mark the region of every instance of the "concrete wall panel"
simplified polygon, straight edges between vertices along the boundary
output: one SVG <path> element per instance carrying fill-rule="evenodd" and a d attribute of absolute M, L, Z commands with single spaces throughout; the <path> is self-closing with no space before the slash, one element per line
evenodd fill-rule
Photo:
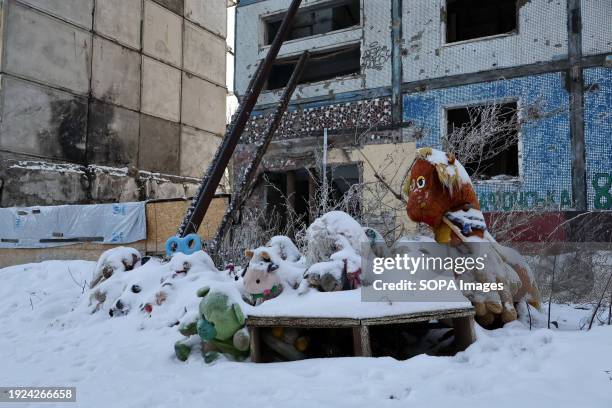
<path fill-rule="evenodd" d="M 89 120 L 87 144 L 87 162 L 103 165 L 121 167 L 137 165 L 139 136 L 139 113 L 97 101 L 91 101 L 89 108 Z"/>
<path fill-rule="evenodd" d="M 134 110 L 138 110 L 140 105 L 140 72 L 141 56 L 136 52 L 94 35 L 92 73 L 92 93 L 96 98 L 126 107 Z"/>
<path fill-rule="evenodd" d="M 222 139 L 218 136 L 208 132 L 202 131 L 186 126 L 182 126 L 181 137 L 181 155 L 180 159 L 181 175 L 189 177 L 202 177 L 202 176 L 212 160 Z"/>
<path fill-rule="evenodd" d="M 188 22 L 185 23 L 184 44 L 184 69 L 192 73 L 203 77 L 219 84 L 225 84 L 226 62 L 226 43 L 221 39 L 208 32 L 196 25 Z"/>
<path fill-rule="evenodd" d="M 9 8 L 7 19 L 4 68 L 6 72 L 86 95 L 89 91 L 90 69 L 90 63 L 92 43 L 90 33 L 35 11 L 11 2 Z"/>
<path fill-rule="evenodd" d="M 217 134 L 223 134 L 225 130 L 225 105 L 217 102 L 226 96 L 226 89 L 191 75 L 183 73 L 182 108 L 182 123 Z"/>
<path fill-rule="evenodd" d="M 88 30 L 92 29 L 92 15 L 94 0 L 20 0 L 24 3 L 26 3 L 33 7 L 48 13 L 59 18 L 80 26 Z"/>
<path fill-rule="evenodd" d="M 153 0 L 166 8 L 179 15 L 182 16 L 184 11 L 184 0 Z M 204 2 L 209 1 L 211 0 L 204 0 Z"/>
<path fill-rule="evenodd" d="M 141 41 L 140 36 L 141 30 L 142 0 L 96 0 L 94 24 L 95 31 L 116 40 L 125 45 L 137 49 L 141 49 Z"/>
<path fill-rule="evenodd" d="M 87 99 L 77 97 L 68 93 L 41 86 L 4 75 L 2 79 L 2 122 L 0 126 L 0 148 L 15 152 L 75 162 L 82 162 L 85 157 L 85 146 L 87 115 Z"/>
<path fill-rule="evenodd" d="M 179 153 L 180 125 L 169 121 L 141 114 L 140 126 L 139 169 L 169 174 L 178 174 L 179 170 Z"/>
<path fill-rule="evenodd" d="M 174 14 L 163 7 L 149 0 L 145 0 L 144 9 L 143 50 L 148 55 L 158 58 L 175 66 L 180 67 L 182 58 L 182 18 Z"/>
<path fill-rule="evenodd" d="M 61 178 L 57 171 L 46 171 L 43 163 L 33 163 L 40 169 L 35 171 L 16 165 L 4 168 L 0 165 L 0 176 L 4 181 L 0 204 L 1 207 L 46 205 L 71 204 L 85 203 L 87 199 L 86 191 L 83 187 L 83 182 L 85 178 L 85 173 L 73 168 L 67 169 L 61 173 Z"/>
<path fill-rule="evenodd" d="M 93 202 L 105 203 L 124 202 L 132 202 L 147 199 L 147 196 L 143 197 L 139 188 L 140 180 L 132 174 L 128 174 L 121 171 L 110 171 L 106 168 L 94 167 L 89 167 L 88 172 L 93 175 L 91 181 L 88 185 L 88 192 Z"/>
<path fill-rule="evenodd" d="M 227 34 L 227 12 L 226 8 L 227 0 L 185 0 L 185 17 L 212 32 L 226 38 Z"/>
<path fill-rule="evenodd" d="M 142 112 L 147 113 L 162 118 L 178 122 L 180 117 L 181 72 L 177 69 L 171 67 L 153 59 L 143 56 L 142 63 Z"/>
<path fill-rule="evenodd" d="M 328 151 L 328 164 L 338 164 L 363 163 L 363 154 L 371 161 L 372 166 L 364 164 L 362 172 L 362 179 L 364 183 L 378 183 L 377 175 L 373 169 L 377 169 L 395 191 L 402 191 L 404 179 L 404 175 L 408 174 L 415 155 L 416 145 L 413 141 L 408 143 L 376 144 L 362 146 L 359 150 L 355 149 L 350 150 L 334 148 Z M 414 223 L 408 219 L 405 208 L 396 204 L 396 198 L 390 194 L 381 195 L 366 188 L 363 193 L 363 203 L 369 204 L 364 215 L 369 218 L 369 225 L 376 226 L 376 220 L 392 217 L 397 225 L 403 225 L 408 232 L 414 228 Z"/>

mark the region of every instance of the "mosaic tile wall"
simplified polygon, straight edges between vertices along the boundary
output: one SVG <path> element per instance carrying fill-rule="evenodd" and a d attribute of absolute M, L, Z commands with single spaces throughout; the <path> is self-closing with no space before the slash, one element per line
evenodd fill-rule
<path fill-rule="evenodd" d="M 610 14 L 612 10 L 612 5 L 609 0 L 581 0 L 582 28 L 582 39 L 583 55 L 593 55 L 612 52 L 612 24 L 610 24 Z"/>
<path fill-rule="evenodd" d="M 585 86 L 587 90 L 585 97 L 585 136 L 587 167 L 587 194 L 589 209 L 612 210 L 612 114 L 611 110 L 612 102 L 612 68 L 598 68 L 585 69 L 584 74 Z"/>
<path fill-rule="evenodd" d="M 415 129 L 422 129 L 422 136 L 417 142 L 417 146 L 429 146 L 441 148 L 441 136 L 445 129 L 445 108 L 506 100 L 518 100 L 519 107 L 527 105 L 538 105 L 541 111 L 551 113 L 543 118 L 527 122 L 523 126 L 520 137 L 520 176 L 516 179 L 500 181 L 486 181 L 478 183 L 476 187 L 483 211 L 500 211 L 514 208 L 529 209 L 544 204 L 563 209 L 571 208 L 572 183 L 571 178 L 571 149 L 568 106 L 569 98 L 560 72 L 493 82 L 481 83 L 404 95 L 404 120 L 412 122 Z"/>
<path fill-rule="evenodd" d="M 402 17 L 404 42 L 403 63 L 403 79 L 407 82 L 476 72 L 553 60 L 567 57 L 567 0 L 541 0 L 519 1 L 518 32 L 453 43 L 446 43 L 445 27 L 446 13 L 446 0 L 404 0 Z M 610 16 L 599 11 L 603 16 L 597 30 L 602 31 L 604 25 L 611 26 L 603 21 Z M 609 0 L 585 0 L 591 2 L 609 2 Z"/>
<path fill-rule="evenodd" d="M 285 139 L 298 138 L 310 135 L 321 135 L 325 127 L 331 132 L 346 129 L 374 129 L 391 125 L 391 101 L 389 97 L 384 97 L 345 103 L 322 106 L 304 109 L 293 109 L 284 114 L 280 127 L 276 134 L 276 139 Z M 257 115 L 253 115 L 247 124 L 241 143 L 251 143 L 260 139 L 265 131 L 272 114 L 266 113 Z"/>

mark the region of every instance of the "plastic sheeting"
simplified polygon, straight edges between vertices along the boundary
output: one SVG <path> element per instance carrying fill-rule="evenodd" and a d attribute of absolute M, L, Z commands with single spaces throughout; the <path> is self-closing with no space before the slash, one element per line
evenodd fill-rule
<path fill-rule="evenodd" d="M 76 244 L 86 242 L 105 244 L 125 244 L 146 239 L 146 223 L 145 202 L 102 204 L 92 205 L 68 205 L 19 208 L 0 208 L 0 248 L 41 248 Z"/>

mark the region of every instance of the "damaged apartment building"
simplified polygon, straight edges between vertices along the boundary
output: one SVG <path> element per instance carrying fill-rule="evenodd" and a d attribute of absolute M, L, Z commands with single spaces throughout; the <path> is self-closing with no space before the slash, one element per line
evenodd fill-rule
<path fill-rule="evenodd" d="M 398 192 L 417 147 L 430 146 L 443 149 L 446 134 L 476 119 L 469 113 L 480 106 L 500 105 L 498 121 L 503 122 L 508 111 L 521 122 L 510 139 L 489 162 L 475 184 L 484 211 L 529 210 L 546 206 L 564 210 L 588 211 L 612 208 L 612 117 L 609 111 L 612 100 L 612 2 L 605 0 L 304 0 L 290 33 L 283 46 L 236 155 L 235 166 L 240 170 L 249 160 L 254 143 L 261 135 L 302 51 L 309 50 L 311 55 L 289 108 L 264 159 L 262 173 L 255 197 L 273 207 L 281 195 L 292 196 L 292 204 L 298 213 L 308 213 L 321 164 L 324 129 L 328 129 L 327 176 L 334 194 L 341 195 L 353 184 L 375 182 L 378 172 Z M 237 8 L 235 91 L 242 95 L 260 60 L 264 58 L 290 0 L 241 0 Z M 399 224 L 409 225 L 402 208 L 392 209 L 395 198 L 388 194 L 378 206 Z"/>
<path fill-rule="evenodd" d="M 0 124 L 0 207 L 130 201 L 191 196 L 220 142 L 226 126 L 226 64 L 227 0 L 0 0 L 1 91 Z"/>

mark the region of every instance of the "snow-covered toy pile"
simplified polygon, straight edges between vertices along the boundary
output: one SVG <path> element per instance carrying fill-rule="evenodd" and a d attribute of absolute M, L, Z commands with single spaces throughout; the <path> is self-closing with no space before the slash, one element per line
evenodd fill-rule
<path fill-rule="evenodd" d="M 348 214 L 341 212 L 330 212 L 315 221 L 307 231 L 307 247 L 303 255 L 289 237 L 281 236 L 274 237 L 263 247 L 244 251 L 249 261 L 243 269 L 233 268 L 220 272 L 206 253 L 200 251 L 187 255 L 177 251 L 167 263 L 154 257 L 143 263 L 141 254 L 136 249 L 120 247 L 109 250 L 100 257 L 92 277 L 88 295 L 79 307 L 91 314 L 114 317 L 124 316 L 129 314 L 148 318 L 147 322 L 175 326 L 184 337 L 174 345 L 177 359 L 185 361 L 194 349 L 200 350 L 206 362 L 212 362 L 221 354 L 233 360 L 241 360 L 249 355 L 249 335 L 245 328 L 245 314 L 265 301 L 281 296 L 300 296 L 311 290 L 328 292 L 359 288 L 361 280 L 361 247 L 381 237 L 371 229 L 364 229 Z M 288 329 L 275 331 L 270 339 L 271 347 L 280 350 L 280 354 L 295 358 L 308 348 L 308 340 L 297 331 Z"/>
<path fill-rule="evenodd" d="M 372 312 L 372 304 L 362 304 L 357 290 L 362 284 L 362 256 L 386 256 L 389 251 L 379 233 L 370 228 L 364 228 L 347 213 L 332 211 L 315 220 L 306 232 L 306 244 L 301 252 L 290 238 L 283 236 L 274 237 L 262 247 L 244 251 L 249 263 L 244 268 L 232 267 L 220 272 L 206 253 L 198 251 L 188 255 L 176 251 L 168 262 L 153 257 L 145 263 L 137 250 L 126 248 L 116 248 L 103 254 L 90 281 L 90 291 L 80 307 L 92 314 L 113 317 L 131 315 L 159 325 L 176 326 L 183 338 L 175 343 L 175 354 L 180 361 L 186 361 L 194 350 L 199 350 L 207 362 L 215 361 L 221 355 L 239 361 L 249 357 L 251 341 L 245 323 L 248 317 L 274 316 L 278 311 L 300 317 L 305 309 L 312 311 L 312 303 L 322 302 L 327 313 L 342 309 L 361 310 L 365 316 Z M 487 292 L 463 292 L 474 306 L 478 321 L 486 327 L 517 319 L 516 303 L 525 302 L 539 308 L 540 296 L 529 267 L 517 253 L 496 243 L 489 233 L 470 179 L 462 165 L 451 155 L 432 149 L 419 149 L 405 188 L 408 199 L 407 213 L 413 221 L 425 223 L 431 227 L 437 242 L 474 251 L 486 249 L 494 260 L 490 268 L 481 273 L 471 272 L 461 277 L 476 282 L 504 282 L 504 290 Z M 318 347 L 300 327 L 277 327 L 261 336 L 264 343 L 279 356 L 279 361 L 302 359 L 309 355 L 309 349 Z M 386 305 L 385 313 L 402 313 L 411 308 L 406 305 Z M 490 244 L 479 249 L 469 245 L 484 242 Z"/>
<path fill-rule="evenodd" d="M 124 316 L 136 311 L 141 315 L 161 324 L 174 325 L 195 314 L 199 305 L 195 294 L 197 289 L 205 286 L 218 285 L 234 285 L 231 280 L 216 268 L 211 258 L 205 253 L 201 251 L 188 255 L 177 253 L 167 262 L 152 257 L 144 265 L 141 255 L 135 248 L 117 247 L 104 252 L 99 259 L 90 280 L 90 288 L 88 294 L 77 307 L 92 314 L 114 317 Z"/>
<path fill-rule="evenodd" d="M 329 292 L 359 288 L 361 284 L 361 246 L 368 243 L 369 239 L 361 225 L 345 212 L 332 211 L 315 220 L 306 232 L 307 244 L 305 254 L 301 254 L 297 247 L 288 237 L 278 236 L 271 239 L 265 247 L 246 251 L 246 256 L 250 260 L 243 276 L 247 300 L 254 305 L 278 296 L 286 287 L 304 293 L 312 288 L 325 292 Z"/>
<path fill-rule="evenodd" d="M 454 155 L 430 148 L 419 148 L 416 154 L 416 158 L 403 190 L 408 197 L 407 214 L 412 221 L 426 223 L 433 231 L 436 242 L 457 247 L 462 246 L 473 254 L 477 251 L 486 251 L 493 266 L 480 273 L 471 272 L 463 276 L 477 282 L 490 282 L 503 283 L 503 289 L 486 293 L 464 292 L 475 308 L 477 321 L 485 327 L 496 326 L 517 319 L 517 304 L 527 302 L 535 308 L 540 308 L 540 295 L 531 270 L 523 258 L 514 250 L 498 244 L 488 231 L 484 216 L 480 210 L 479 202 L 468 173 Z"/>

